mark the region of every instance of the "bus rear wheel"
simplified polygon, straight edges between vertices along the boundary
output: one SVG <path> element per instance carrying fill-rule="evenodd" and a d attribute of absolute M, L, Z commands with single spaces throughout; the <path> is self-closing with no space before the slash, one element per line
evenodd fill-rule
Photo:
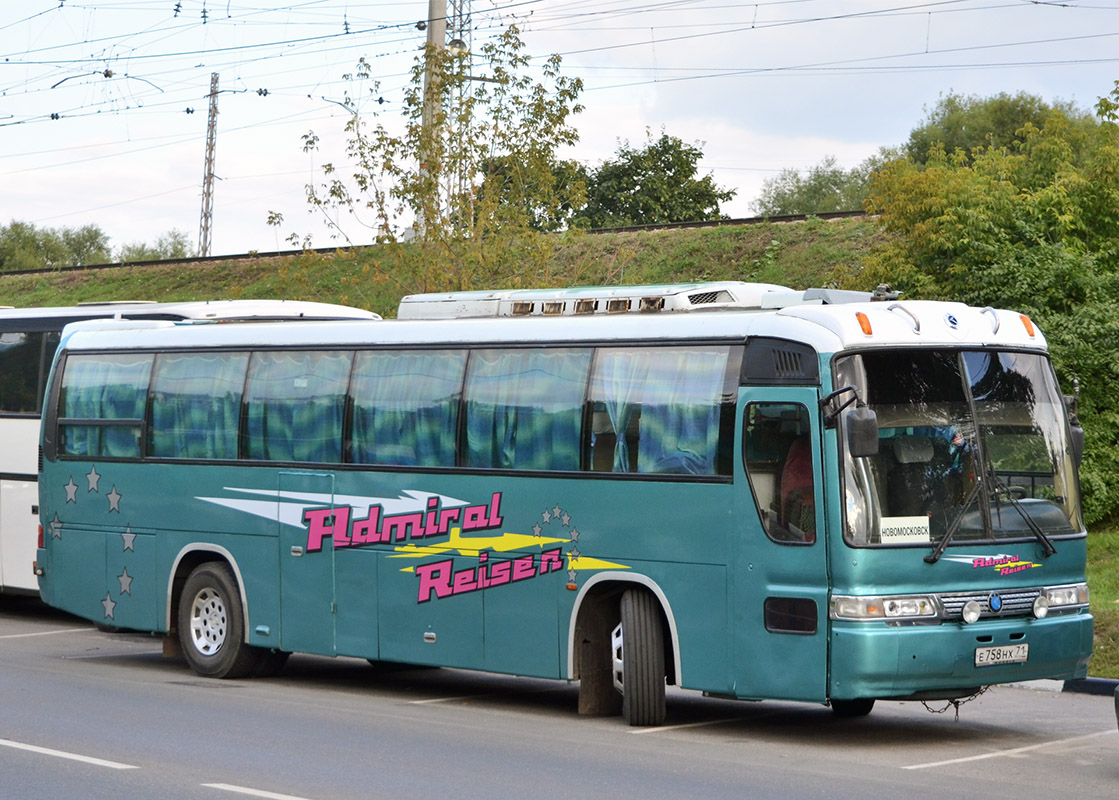
<path fill-rule="evenodd" d="M 614 685 L 622 694 L 622 715 L 630 726 L 649 726 L 662 724 L 666 714 L 665 686 L 664 637 L 658 604 L 652 594 L 642 589 L 629 589 L 622 596 L 620 606 L 620 622 L 613 632 L 611 639 Z"/>
<path fill-rule="evenodd" d="M 218 678 L 238 678 L 254 674 L 261 662 L 262 651 L 245 643 L 243 609 L 236 579 L 228 565 L 221 562 L 208 562 L 197 567 L 188 577 L 180 597 L 178 617 L 178 631 L 183 652 L 190 667 L 199 675 Z"/>
<path fill-rule="evenodd" d="M 830 702 L 833 712 L 837 717 L 846 718 L 854 718 L 866 716 L 871 712 L 875 703 L 874 698 L 859 698 L 857 699 L 832 699 Z"/>

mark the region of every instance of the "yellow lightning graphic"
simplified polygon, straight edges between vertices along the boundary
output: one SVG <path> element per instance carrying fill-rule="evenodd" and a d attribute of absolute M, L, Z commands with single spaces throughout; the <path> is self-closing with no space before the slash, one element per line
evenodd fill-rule
<path fill-rule="evenodd" d="M 448 541 L 422 546 L 411 544 L 394 548 L 396 553 L 388 558 L 419 558 L 435 555 L 442 555 L 457 551 L 462 556 L 477 557 L 482 550 L 491 550 L 497 552 L 506 552 L 538 546 L 542 547 L 547 544 L 571 542 L 571 538 L 555 538 L 513 533 L 505 533 L 498 536 L 478 537 L 463 537 L 460 528 L 451 528 Z M 627 566 L 584 556 L 572 556 L 567 553 L 568 569 L 581 570 L 614 568 L 619 569 L 630 569 Z M 413 571 L 413 567 L 409 566 L 401 570 L 407 572 Z"/>

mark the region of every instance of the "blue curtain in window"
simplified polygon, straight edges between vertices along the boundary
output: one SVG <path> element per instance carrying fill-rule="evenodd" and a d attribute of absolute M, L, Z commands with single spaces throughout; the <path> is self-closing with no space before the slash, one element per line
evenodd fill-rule
<path fill-rule="evenodd" d="M 214 459 L 236 459 L 238 426 L 248 355 L 244 353 L 209 354 L 193 353 L 159 356 L 153 380 L 151 444 L 150 454 L 159 457 Z"/>
<path fill-rule="evenodd" d="M 716 473 L 722 398 L 729 352 L 727 347 L 707 348 L 622 348 L 601 350 L 592 389 L 592 399 L 604 407 L 616 434 L 613 469 L 617 472 L 631 471 L 632 447 L 637 446 L 636 472 L 704 475 Z M 637 421 L 637 438 L 628 435 L 635 417 Z"/>
<path fill-rule="evenodd" d="M 345 401 L 352 357 L 350 352 L 258 352 L 252 356 L 247 394 L 247 457 L 255 459 L 320 463 L 339 463 L 342 459 L 342 439 Z"/>
<path fill-rule="evenodd" d="M 152 355 L 114 354 L 115 355 L 72 356 L 67 360 L 62 387 L 61 417 L 97 420 L 140 420 L 144 417 L 148 385 L 152 364 Z M 67 425 L 64 434 L 64 452 L 76 455 L 119 457 L 136 457 L 140 455 L 138 425 L 104 426 Z"/>
<path fill-rule="evenodd" d="M 418 466 L 455 466 L 458 414 L 466 357 L 463 351 L 387 351 L 358 353 L 354 369 L 353 458 L 354 463 Z"/>
<path fill-rule="evenodd" d="M 534 470 L 579 470 L 582 415 L 591 358 L 591 349 L 549 349 L 478 350 L 472 354 L 466 388 L 467 467 L 508 468 Z"/>

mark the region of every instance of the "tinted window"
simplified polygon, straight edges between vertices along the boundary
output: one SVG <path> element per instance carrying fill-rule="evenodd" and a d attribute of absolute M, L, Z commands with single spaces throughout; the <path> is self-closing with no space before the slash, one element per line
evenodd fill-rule
<path fill-rule="evenodd" d="M 58 332 L 0 332 L 0 413 L 15 413 L 38 414 L 41 410 L 43 381 L 58 343 Z"/>
<path fill-rule="evenodd" d="M 236 459 L 238 454 L 238 427 L 248 355 L 244 353 L 189 353 L 160 355 L 156 363 L 152 389 L 152 404 L 149 454 L 158 457 L 217 459 Z"/>
<path fill-rule="evenodd" d="M 417 466 L 455 466 L 458 418 L 466 356 L 464 351 L 386 351 L 357 353 L 352 387 L 353 397 L 353 440 L 352 461 L 356 463 Z"/>
<path fill-rule="evenodd" d="M 752 403 L 746 407 L 743 434 L 743 454 L 746 470 L 763 525 L 768 536 L 778 542 L 811 543 L 816 539 L 816 519 L 810 419 L 807 410 L 803 405 L 791 403 Z"/>
<path fill-rule="evenodd" d="M 590 390 L 592 425 L 590 452 L 591 469 L 601 471 L 700 475 L 729 473 L 729 459 L 719 457 L 724 403 L 733 402 L 732 387 L 728 385 L 729 346 L 648 348 L 599 348 Z"/>
<path fill-rule="evenodd" d="M 71 355 L 67 360 L 62 380 L 60 403 L 60 436 L 63 453 L 75 455 L 118 457 L 138 457 L 140 453 L 140 434 L 153 358 L 152 354 Z M 92 424 L 79 424 L 74 420 L 89 420 Z"/>
<path fill-rule="evenodd" d="M 250 459 L 336 463 L 342 460 L 343 426 L 346 394 L 352 356 L 350 352 L 293 351 L 253 353 L 250 364 L 247 396 L 245 456 Z"/>
<path fill-rule="evenodd" d="M 591 358 L 591 349 L 551 349 L 477 350 L 471 356 L 466 386 L 466 426 L 467 438 L 466 467 L 511 468 L 533 470 L 579 470 L 583 407 Z"/>

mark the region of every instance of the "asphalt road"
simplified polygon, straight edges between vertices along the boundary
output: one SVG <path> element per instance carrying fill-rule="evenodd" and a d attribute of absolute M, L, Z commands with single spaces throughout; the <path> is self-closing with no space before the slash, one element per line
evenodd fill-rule
<path fill-rule="evenodd" d="M 197 677 L 179 660 L 163 659 L 159 639 L 135 634 L 109 634 L 20 598 L 0 598 L 0 799 L 5 800 L 90 800 L 288 798 L 299 800 L 430 798 L 761 798 L 1029 798 L 1114 798 L 1119 796 L 1119 739 L 1112 697 L 1014 687 L 998 687 L 956 710 L 930 714 L 921 703 L 880 703 L 866 719 L 839 720 L 823 707 L 789 703 L 739 703 L 671 690 L 665 726 L 632 730 L 618 718 L 582 718 L 577 715 L 575 685 L 453 670 L 377 670 L 361 660 L 293 656 L 279 678 L 219 682 Z"/>

